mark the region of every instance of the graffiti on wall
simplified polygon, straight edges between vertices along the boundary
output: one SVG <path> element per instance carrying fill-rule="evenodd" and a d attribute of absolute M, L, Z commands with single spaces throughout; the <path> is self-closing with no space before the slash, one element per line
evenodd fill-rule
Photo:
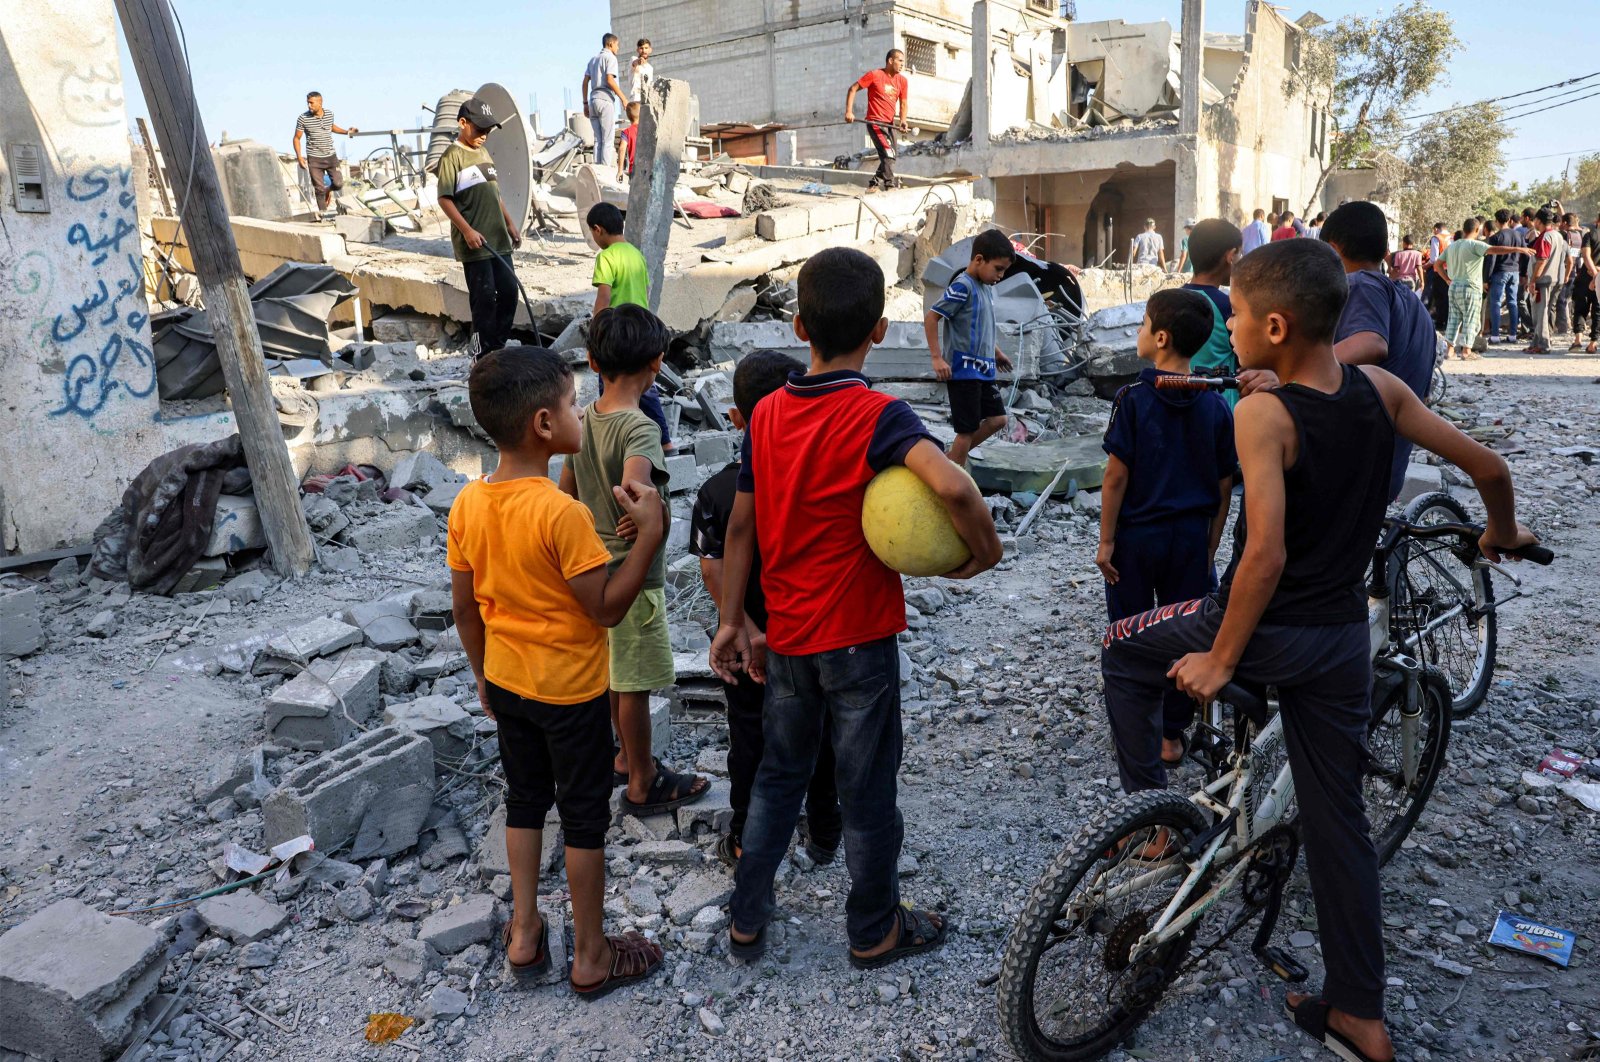
<path fill-rule="evenodd" d="M 91 290 L 50 321 L 49 338 L 63 354 L 62 401 L 50 414 L 93 418 L 119 390 L 135 397 L 149 397 L 157 385 L 155 357 L 144 339 L 149 319 L 143 293 L 143 273 L 130 166 L 94 165 L 66 180 L 66 198 L 81 206 L 86 220 L 74 223 L 65 235 L 69 253 L 81 254 L 100 275 Z"/>

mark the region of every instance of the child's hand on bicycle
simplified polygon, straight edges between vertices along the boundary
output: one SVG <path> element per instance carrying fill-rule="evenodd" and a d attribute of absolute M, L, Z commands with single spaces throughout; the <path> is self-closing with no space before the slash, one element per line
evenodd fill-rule
<path fill-rule="evenodd" d="M 1502 554 L 1540 543 L 1538 537 L 1520 522 L 1515 525 L 1514 533 L 1507 535 L 1491 525 L 1478 540 L 1478 548 L 1485 558 L 1494 564 L 1502 561 Z M 1520 560 L 1516 556 L 1511 556 L 1503 559 Z"/>
<path fill-rule="evenodd" d="M 1189 653 L 1172 665 L 1167 674 L 1168 678 L 1174 680 L 1177 688 L 1202 704 L 1210 703 L 1233 676 L 1234 668 L 1224 664 L 1213 653 Z"/>

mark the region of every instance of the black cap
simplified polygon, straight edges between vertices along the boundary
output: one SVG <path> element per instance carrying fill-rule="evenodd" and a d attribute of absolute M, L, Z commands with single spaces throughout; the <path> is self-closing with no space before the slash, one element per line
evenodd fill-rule
<path fill-rule="evenodd" d="M 460 105 L 458 117 L 469 121 L 481 132 L 499 128 L 503 120 L 495 115 L 490 105 L 479 97 L 475 96 Z"/>

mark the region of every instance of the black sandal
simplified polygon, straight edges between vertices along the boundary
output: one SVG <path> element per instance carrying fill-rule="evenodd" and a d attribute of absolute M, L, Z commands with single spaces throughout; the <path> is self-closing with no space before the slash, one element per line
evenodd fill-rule
<path fill-rule="evenodd" d="M 942 921 L 936 924 L 928 912 L 903 905 L 896 910 L 899 921 L 899 938 L 895 946 L 882 953 L 869 957 L 860 956 L 853 950 L 849 951 L 849 965 L 860 970 L 871 970 L 880 968 L 907 957 L 939 948 L 947 941 L 948 922 Z"/>
<path fill-rule="evenodd" d="M 730 834 L 723 834 L 715 846 L 714 853 L 717 859 L 731 869 L 736 869 L 742 852 L 737 840 Z"/>
<path fill-rule="evenodd" d="M 743 942 L 734 937 L 731 922 L 728 936 L 730 956 L 746 962 L 753 962 L 758 960 L 764 955 L 767 945 L 767 937 L 768 925 L 763 925 L 752 940 Z"/>
<path fill-rule="evenodd" d="M 511 982 L 518 985 L 533 983 L 536 979 L 548 971 L 551 963 L 551 953 L 549 948 L 548 919 L 544 918 L 541 912 L 541 927 L 535 958 L 524 964 L 514 963 L 509 956 L 513 929 L 512 922 L 508 920 L 503 931 L 502 940 L 506 952 L 505 969 Z"/>
<path fill-rule="evenodd" d="M 702 776 L 681 774 L 670 769 L 656 759 L 656 775 L 649 788 L 646 801 L 636 804 L 625 796 L 621 801 L 624 812 L 639 817 L 665 813 L 700 799 L 709 792 L 710 786 Z M 698 791 L 693 788 L 696 782 L 706 783 Z M 677 796 L 669 796 L 673 793 L 681 794 Z"/>
<path fill-rule="evenodd" d="M 1333 1054 L 1346 1062 L 1395 1062 L 1396 1056 L 1392 1055 L 1386 1060 L 1380 1060 L 1366 1054 L 1348 1038 L 1328 1026 L 1328 1017 L 1331 1007 L 1322 997 L 1308 996 L 1297 1005 L 1291 1007 L 1285 999 L 1285 1010 L 1297 1026 L 1319 1042 Z"/>
<path fill-rule="evenodd" d="M 1176 736 L 1181 745 L 1181 749 L 1176 759 L 1168 759 L 1163 755 L 1160 762 L 1167 768 L 1180 767 L 1189 750 L 1189 741 L 1187 733 L 1181 733 Z M 1169 740 L 1164 734 L 1163 740 Z"/>

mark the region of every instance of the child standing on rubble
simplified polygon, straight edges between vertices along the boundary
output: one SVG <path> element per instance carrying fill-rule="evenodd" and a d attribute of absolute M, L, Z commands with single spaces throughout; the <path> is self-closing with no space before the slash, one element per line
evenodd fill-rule
<path fill-rule="evenodd" d="M 995 381 L 997 367 L 1009 370 L 1012 364 L 997 344 L 993 288 L 1005 275 L 1016 253 L 1011 242 L 1000 230 L 990 229 L 975 236 L 968 268 L 954 278 L 925 317 L 924 326 L 935 377 L 947 384 L 952 424 L 957 435 L 948 453 L 950 461 L 964 467 L 970 451 L 1006 426 L 1006 408 Z"/>
<path fill-rule="evenodd" d="M 441 157 L 437 171 L 437 191 L 440 208 L 451 223 L 452 246 L 456 259 L 462 263 L 468 291 L 470 312 L 477 340 L 476 357 L 501 349 L 509 338 L 516 311 L 519 286 L 509 258 L 515 247 L 520 247 L 522 234 L 500 197 L 495 164 L 484 146 L 488 133 L 502 124 L 487 103 L 475 96 L 462 104 L 458 116 L 458 136 Z"/>
<path fill-rule="evenodd" d="M 737 866 L 754 779 L 763 755 L 763 714 L 764 686 L 746 674 L 738 674 L 735 681 L 723 683 L 728 709 L 729 742 L 728 765 L 732 822 L 717 846 L 718 857 L 728 866 Z M 737 495 L 738 461 L 734 461 L 707 480 L 698 493 L 691 524 L 690 551 L 699 556 L 703 580 L 714 601 L 721 599 L 723 559 L 729 521 Z M 807 793 L 806 816 L 801 828 L 802 843 L 811 861 L 823 866 L 834 860 L 842 833 L 835 774 L 835 757 L 825 719 L 818 756 Z M 792 357 L 774 350 L 759 350 L 740 360 L 733 381 L 735 407 L 727 413 L 736 430 L 745 431 L 758 401 L 783 388 L 792 374 L 804 374 L 805 366 Z M 746 625 L 754 651 L 765 654 L 767 607 L 760 581 L 759 549 L 752 556 L 744 600 Z"/>
<path fill-rule="evenodd" d="M 494 721 L 508 790 L 506 843 L 515 907 L 503 935 L 510 982 L 525 983 L 550 964 L 554 942 L 537 907 L 542 831 L 552 804 L 561 818 L 576 939 L 570 981 L 573 991 L 590 999 L 647 976 L 662 962 L 662 948 L 635 933 L 604 936 L 604 839 L 610 824 L 610 745 L 605 628 L 624 619 L 639 592 L 664 533 L 662 499 L 646 479 L 630 479 L 612 488 L 612 499 L 638 526 L 638 550 L 608 574 L 609 555 L 586 508 L 556 490 L 547 473 L 551 456 L 576 452 L 581 434 L 573 374 L 560 357 L 543 350 L 518 348 L 487 353 L 474 364 L 468 383 L 472 412 L 500 450 L 497 471 L 464 487 L 450 513 L 448 543 L 454 613 L 484 711 Z"/>
<path fill-rule="evenodd" d="M 596 295 L 592 313 L 596 315 L 609 306 L 634 305 L 648 309 L 650 282 L 647 262 L 641 252 L 624 238 L 624 218 L 620 209 L 611 203 L 598 203 L 589 210 L 585 222 L 595 243 L 601 249 L 596 259 L 592 280 Z M 659 427 L 662 448 L 669 453 L 673 447 L 658 387 L 653 380 L 640 399 L 640 409 Z M 599 384 L 599 392 L 604 395 L 605 383 L 603 376 Z"/>
<path fill-rule="evenodd" d="M 981 493 L 948 459 L 906 402 L 873 390 L 862 370 L 871 347 L 885 336 L 883 271 L 856 248 L 832 247 L 813 255 L 799 273 L 795 334 L 811 348 L 810 368 L 754 407 L 724 549 L 721 622 L 709 657 L 723 681 L 735 681 L 740 671 L 768 684 L 763 720 L 766 744 L 753 789 L 731 906 L 730 951 L 737 958 L 751 960 L 763 952 L 775 903 L 773 886 L 814 772 L 826 718 L 830 726 L 843 819 L 843 841 L 851 884 L 845 907 L 851 966 L 872 969 L 943 945 L 947 929 L 943 917 L 900 903 L 897 863 L 904 835 L 896 798 L 902 750 L 898 633 L 906 628 L 902 579 L 871 552 L 861 526 L 866 485 L 882 470 L 902 464 L 936 493 L 974 556 L 948 577 L 968 578 L 998 563 L 1002 549 Z M 757 540 L 768 615 L 766 659 L 754 655 L 745 621 L 745 594 Z"/>
<path fill-rule="evenodd" d="M 1153 364 L 1116 395 L 1103 445 L 1108 456 L 1101 496 L 1101 538 L 1095 561 L 1105 579 L 1108 617 L 1112 624 L 1155 607 L 1196 599 L 1216 589 L 1215 556 L 1231 498 L 1231 478 L 1236 466 L 1231 412 L 1216 392 L 1160 389 L 1161 377 L 1189 373 L 1193 356 L 1211 336 L 1216 309 L 1205 293 L 1172 288 L 1152 294 L 1137 339 L 1138 355 Z M 1186 749 L 1186 732 L 1194 717 L 1194 702 L 1176 690 L 1167 690 L 1163 705 L 1162 763 L 1169 768 L 1180 764 Z"/>
<path fill-rule="evenodd" d="M 640 398 L 657 376 L 669 336 L 666 326 L 645 307 L 629 304 L 602 309 L 590 326 L 589 364 L 606 382 L 605 392 L 583 412 L 580 448 L 562 468 L 560 487 L 589 508 L 616 570 L 641 549 L 651 554 L 643 587 L 626 616 L 612 628 L 609 640 L 611 717 L 620 746 L 614 759 L 614 782 L 627 787 L 621 804 L 630 815 L 643 816 L 668 812 L 702 797 L 710 786 L 703 777 L 676 773 L 653 755 L 649 701 L 651 691 L 675 684 L 665 600 L 665 553 L 660 544 L 626 539 L 617 526 L 628 513 L 615 496 L 615 487 L 628 482 L 650 482 L 664 490 L 669 478 L 657 427 L 640 409 Z"/>

